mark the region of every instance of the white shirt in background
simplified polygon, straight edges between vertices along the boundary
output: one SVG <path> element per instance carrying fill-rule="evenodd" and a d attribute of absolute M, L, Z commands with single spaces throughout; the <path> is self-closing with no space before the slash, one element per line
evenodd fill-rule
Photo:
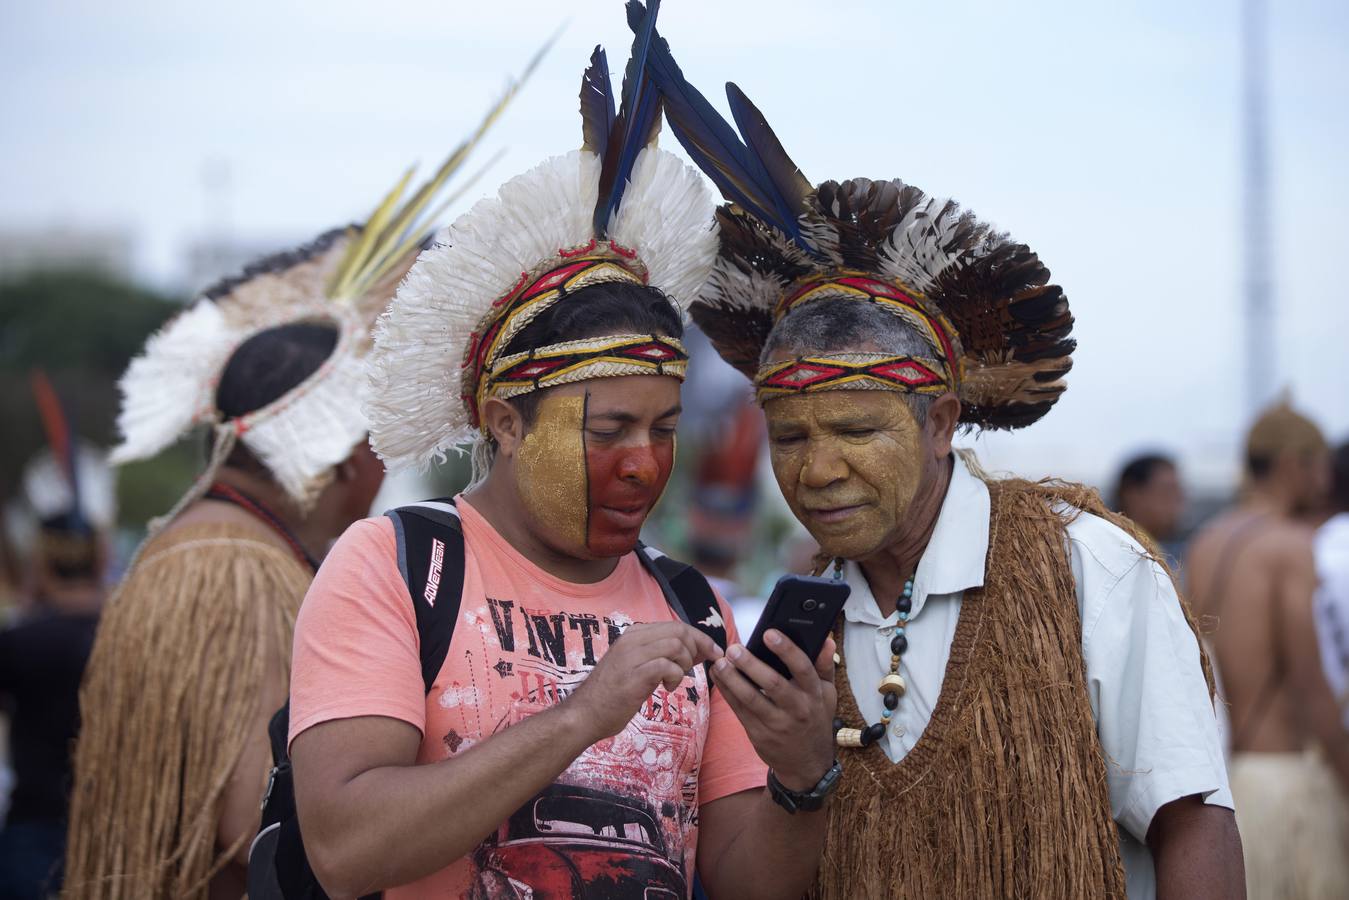
<path fill-rule="evenodd" d="M 1349 513 L 1339 513 L 1331 518 L 1318 530 L 1315 540 L 1315 563 L 1319 582 L 1314 607 L 1319 646 L 1323 668 L 1328 682 L 1340 706 L 1343 724 L 1349 729 Z"/>
<path fill-rule="evenodd" d="M 1129 899 L 1152 900 L 1156 892 L 1152 859 L 1144 841 L 1154 813 L 1169 801 L 1200 794 L 1210 804 L 1233 807 L 1214 710 L 1200 664 L 1197 641 L 1185 619 L 1169 578 L 1127 534 L 1099 517 L 1083 513 L 1067 526 L 1070 560 L 1083 627 L 1083 648 L 1090 700 L 1105 758 L 1112 812 L 1118 828 Z M 971 473 L 958 455 L 947 494 L 926 550 L 915 573 L 907 646 L 900 670 L 909 684 L 881 746 L 892 761 L 899 761 L 913 748 L 929 722 L 941 688 L 965 590 L 982 587 L 989 544 L 990 497 L 987 485 Z M 853 589 L 844 608 L 844 640 L 849 680 L 866 723 L 881 721 L 882 697 L 874 687 L 890 669 L 890 642 L 899 616 L 882 617 L 859 565 L 849 561 L 842 573 Z"/>

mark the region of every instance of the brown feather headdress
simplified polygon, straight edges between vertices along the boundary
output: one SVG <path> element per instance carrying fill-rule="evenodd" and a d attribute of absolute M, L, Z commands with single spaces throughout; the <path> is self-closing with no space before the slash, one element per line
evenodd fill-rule
<path fill-rule="evenodd" d="M 1032 250 L 980 221 L 952 201 L 937 198 L 899 180 L 880 181 L 858 178 L 812 186 L 790 159 L 760 112 L 733 83 L 726 86 L 735 127 L 726 122 L 682 75 L 663 39 L 654 39 L 646 64 L 663 97 L 666 117 L 673 133 L 728 202 L 717 209 L 721 246 L 713 273 L 689 312 L 726 360 L 751 378 L 760 375 L 760 354 L 775 324 L 796 307 L 815 302 L 844 300 L 876 302 L 906 321 L 932 347 L 931 358 L 899 358 L 904 377 L 891 379 L 896 357 L 886 360 L 885 380 L 901 391 L 912 373 L 933 373 L 962 399 L 962 422 L 991 430 L 1027 426 L 1045 414 L 1063 392 L 1075 342 L 1070 336 L 1073 320 L 1062 288 L 1049 283 L 1050 273 Z M 794 373 L 805 380 L 839 375 L 811 370 Z M 630 0 L 629 22 L 638 21 L 642 4 Z"/>

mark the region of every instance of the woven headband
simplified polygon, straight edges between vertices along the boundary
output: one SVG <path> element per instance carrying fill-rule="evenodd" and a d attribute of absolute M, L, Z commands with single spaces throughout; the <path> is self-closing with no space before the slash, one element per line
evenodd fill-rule
<path fill-rule="evenodd" d="M 503 357 L 493 367 L 484 382 L 483 398 L 491 397 L 510 398 L 548 387 L 596 378 L 630 375 L 669 375 L 684 381 L 689 355 L 681 342 L 671 337 L 652 334 L 643 335 L 625 334 L 570 341 Z"/>
<path fill-rule="evenodd" d="M 762 366 L 755 379 L 756 394 L 760 405 L 778 396 L 836 390 L 889 390 L 909 393 L 940 394 L 953 390 L 944 374 L 945 368 L 937 359 L 879 353 L 847 353 L 834 356 L 799 357 Z"/>
<path fill-rule="evenodd" d="M 851 300 L 877 303 L 904 320 L 919 333 L 934 351 L 936 359 L 922 362 L 940 367 L 950 389 L 956 389 L 963 377 L 963 358 L 956 331 L 947 317 L 938 310 L 920 293 L 911 290 L 896 281 L 883 280 L 866 272 L 847 270 L 836 270 L 801 279 L 783 295 L 774 312 L 774 321 L 779 321 L 794 308 L 816 300 Z"/>
<path fill-rule="evenodd" d="M 597 378 L 631 375 L 668 375 L 684 380 L 689 355 L 680 341 L 669 336 L 624 334 L 562 342 L 514 354 L 501 356 L 514 338 L 542 312 L 584 288 L 603 283 L 647 284 L 647 271 L 635 252 L 612 241 L 602 242 L 593 239 L 579 247 L 558 250 L 557 256 L 539 275 L 522 274 L 519 282 L 493 307 L 482 328 L 472 334 L 465 366 L 472 368 L 468 382 L 477 385 L 473 395 L 464 398 L 474 425 L 485 432 L 480 410 L 488 397 L 510 398 L 553 386 Z"/>

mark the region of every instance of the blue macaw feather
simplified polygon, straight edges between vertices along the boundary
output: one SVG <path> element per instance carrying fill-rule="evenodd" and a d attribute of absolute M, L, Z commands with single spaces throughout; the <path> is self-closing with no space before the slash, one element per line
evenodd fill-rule
<path fill-rule="evenodd" d="M 659 0 L 652 0 L 635 32 L 635 37 L 623 82 L 620 107 L 612 127 L 606 151 L 603 155 L 598 198 L 594 216 L 595 235 L 602 237 L 606 235 L 610 221 L 620 204 L 638 155 L 652 140 L 659 123 L 660 97 L 649 76 L 647 65 L 648 52 L 655 33 L 655 24 L 659 9 Z"/>
<path fill-rule="evenodd" d="M 749 154 L 758 161 L 771 187 L 769 192 L 780 221 L 791 223 L 791 228 L 782 229 L 799 241 L 799 217 L 807 211 L 807 202 L 814 188 L 789 156 L 762 114 L 736 84 L 727 82 L 726 91 L 733 118 L 749 149 Z"/>

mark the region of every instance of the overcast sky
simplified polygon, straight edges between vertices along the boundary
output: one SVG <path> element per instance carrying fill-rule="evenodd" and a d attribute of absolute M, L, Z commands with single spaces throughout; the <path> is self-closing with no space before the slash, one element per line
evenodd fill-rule
<path fill-rule="evenodd" d="M 687 74 L 720 104 L 722 81 L 735 80 L 756 101 L 809 178 L 898 177 L 960 201 L 1037 249 L 1071 299 L 1080 346 L 1067 395 L 1046 419 L 1022 434 L 979 440 L 995 464 L 1095 478 L 1139 446 L 1176 449 L 1195 473 L 1226 470 L 1246 421 L 1245 369 L 1255 365 L 1317 415 L 1334 439 L 1349 437 L 1349 303 L 1341 273 L 1349 183 L 1349 5 L 1331 0 L 1285 0 L 1269 11 L 1276 330 L 1268 336 L 1269 358 L 1244 359 L 1241 347 L 1239 5 L 1236 1 L 1031 3 L 665 0 L 660 22 Z M 544 37 L 570 16 L 560 42 L 489 142 L 509 150 L 460 209 L 507 177 L 580 142 L 575 95 L 591 46 L 602 41 L 619 67 L 630 41 L 619 0 L 472 2 L 329 0 L 323 3 L 13 2 L 0 3 L 0 227 L 87 225 L 131 228 L 137 240 L 137 271 L 160 284 L 182 277 L 182 246 L 222 225 L 238 238 L 290 242 L 363 215 L 408 162 L 432 166 L 460 137 Z M 228 170 L 230 190 L 207 194 L 204 172 Z"/>

